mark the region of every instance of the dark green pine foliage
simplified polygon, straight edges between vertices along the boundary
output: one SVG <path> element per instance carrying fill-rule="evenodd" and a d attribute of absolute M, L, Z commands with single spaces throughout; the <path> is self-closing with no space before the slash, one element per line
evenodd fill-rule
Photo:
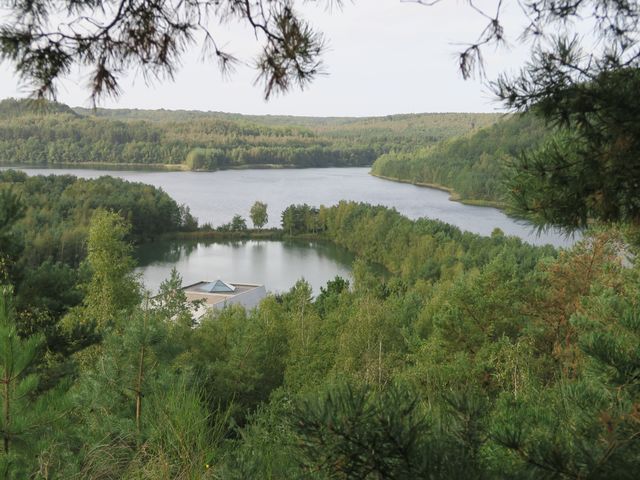
<path fill-rule="evenodd" d="M 598 73 L 587 81 L 572 83 L 567 81 L 549 82 L 548 76 L 563 76 L 561 69 L 550 74 L 545 58 L 541 55 L 517 84 L 500 83 L 500 93 L 513 108 L 529 108 L 549 124 L 558 128 L 559 133 L 540 148 L 526 153 L 511 163 L 507 184 L 509 200 L 513 207 L 513 212 L 540 226 L 559 225 L 571 230 L 586 227 L 590 219 L 628 222 L 638 225 L 640 221 L 640 121 L 640 101 L 637 92 L 640 87 L 640 74 L 636 68 L 619 68 Z"/>
<path fill-rule="evenodd" d="M 40 334 L 36 334 L 24 339 L 19 337 L 16 327 L 11 288 L 0 285 L 0 435 L 2 443 L 0 447 L 0 479 L 18 479 L 25 478 L 39 467 L 46 468 L 46 457 L 37 457 L 41 450 L 51 446 L 53 440 L 51 431 L 56 423 L 61 423 L 63 393 L 56 391 L 43 394 L 39 391 L 39 377 L 32 372 L 44 337 Z"/>
<path fill-rule="evenodd" d="M 149 478 L 206 478 L 207 463 L 213 463 L 220 441 L 226 432 L 227 412 L 211 412 L 203 400 L 208 393 L 192 385 L 191 381 L 170 368 L 172 338 L 168 333 L 169 325 L 154 311 L 136 311 L 119 330 L 114 329 L 105 336 L 101 353 L 95 365 L 83 372 L 76 391 L 78 436 L 83 447 L 77 460 L 78 478 L 119 478 L 128 479 Z"/>
<path fill-rule="evenodd" d="M 339 297 L 342 292 L 348 292 L 349 288 L 349 281 L 337 275 L 334 279 L 327 282 L 326 287 L 320 287 L 320 294 L 316 297 L 315 304 L 320 315 L 323 316 L 328 312 L 336 308 L 339 301 Z"/>
<path fill-rule="evenodd" d="M 77 385 L 76 400 L 79 406 L 78 414 L 84 427 L 79 433 L 86 448 L 80 466 L 86 477 L 95 478 L 104 468 L 121 476 L 130 466 L 139 445 L 145 440 L 150 416 L 157 415 L 146 405 L 155 388 L 165 389 L 168 385 L 161 382 L 158 366 L 162 359 L 163 340 L 167 337 L 165 324 L 151 311 L 135 310 L 106 332 L 100 347 L 100 353 L 91 366 L 84 371 Z M 112 455 L 113 465 L 105 465 L 103 457 L 108 452 Z"/>
<path fill-rule="evenodd" d="M 457 423 L 453 417 L 448 419 L 447 431 L 443 431 L 418 396 L 408 386 L 394 385 L 382 391 L 367 387 L 344 383 L 334 386 L 330 386 L 318 396 L 309 397 L 300 401 L 290 415 L 291 426 L 297 437 L 302 467 L 309 475 L 320 474 L 318 478 L 345 479 L 436 479 L 461 478 L 466 475 L 475 478 L 483 478 L 478 457 L 474 453 L 482 445 L 482 438 L 473 433 L 473 426 L 482 413 L 480 408 L 471 408 L 467 396 L 452 397 L 452 404 L 465 421 Z"/>
<path fill-rule="evenodd" d="M 181 276 L 175 267 L 173 267 L 168 278 L 162 282 L 159 287 L 158 294 L 149 299 L 149 303 L 160 317 L 165 319 L 169 319 L 179 325 L 186 325 L 192 328 L 195 324 L 191 314 L 191 310 L 198 308 L 203 304 L 203 300 L 188 301 L 185 291 L 182 289 L 183 281 Z"/>
<path fill-rule="evenodd" d="M 522 478 L 635 479 L 640 468 L 640 314 L 637 301 L 639 291 L 637 280 L 631 280 L 627 292 L 606 289 L 592 300 L 584 312 L 573 316 L 572 323 L 577 330 L 580 349 L 584 356 L 584 371 L 575 378 L 565 378 L 549 388 L 538 389 L 513 397 L 503 396 L 498 405 L 498 411 L 492 433 L 496 443 L 509 451 L 515 474 Z"/>

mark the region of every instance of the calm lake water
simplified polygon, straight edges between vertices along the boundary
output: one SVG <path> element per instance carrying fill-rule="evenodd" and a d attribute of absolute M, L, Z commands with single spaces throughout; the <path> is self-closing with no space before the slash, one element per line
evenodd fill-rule
<path fill-rule="evenodd" d="M 279 227 L 281 212 L 291 204 L 306 203 L 313 206 L 333 205 L 342 200 L 351 200 L 392 207 L 412 219 L 423 217 L 438 219 L 472 232 L 488 236 L 496 226 L 509 235 L 514 235 L 534 244 L 551 244 L 557 246 L 569 246 L 574 240 L 553 232 L 537 235 L 529 225 L 514 220 L 495 208 L 470 206 L 448 200 L 449 194 L 439 190 L 384 180 L 369 175 L 369 168 L 335 168 L 256 170 L 230 170 L 214 172 L 179 172 L 96 170 L 92 169 L 44 169 L 22 168 L 28 175 L 70 174 L 84 178 L 94 178 L 105 175 L 109 175 L 127 180 L 146 183 L 162 188 L 179 203 L 187 204 L 201 223 L 209 222 L 215 226 L 229 222 L 236 213 L 248 219 L 251 205 L 257 200 L 268 203 L 269 227 Z"/>
<path fill-rule="evenodd" d="M 234 283 L 263 283 L 270 292 L 283 292 L 289 290 L 297 280 L 304 278 L 312 286 L 314 293 L 318 294 L 321 287 L 337 275 L 351 280 L 351 265 L 355 257 L 345 250 L 328 243 L 318 242 L 256 240 L 216 242 L 191 240 L 189 241 L 165 241 L 144 245 L 137 253 L 138 261 L 145 285 L 151 292 L 156 292 L 161 282 L 169 276 L 172 267 L 176 267 L 183 277 L 183 284 L 186 285 L 203 280 L 214 280 L 218 278 Z"/>
<path fill-rule="evenodd" d="M 160 187 L 178 202 L 188 205 L 200 223 L 210 222 L 214 226 L 229 222 L 236 213 L 248 219 L 251 205 L 257 200 L 268 203 L 269 227 L 279 227 L 281 212 L 291 204 L 332 205 L 344 199 L 392 207 L 410 218 L 428 217 L 441 220 L 472 232 L 488 236 L 496 226 L 509 235 L 514 235 L 534 244 L 570 245 L 575 241 L 552 231 L 538 236 L 529 225 L 514 220 L 495 208 L 469 206 L 448 200 L 448 192 L 379 179 L 370 175 L 368 168 L 284 169 L 274 170 L 233 170 L 213 172 L 176 172 L 76 169 L 44 169 L 22 168 L 28 175 L 69 174 L 84 178 L 93 178 L 108 175 Z M 302 276 L 311 284 L 316 294 L 321 286 L 338 275 L 348 278 L 353 257 L 345 251 L 328 244 L 268 241 L 220 242 L 183 241 L 179 242 L 160 242 L 145 246 L 138 252 L 140 268 L 146 287 L 155 292 L 161 281 L 168 277 L 171 267 L 176 266 L 186 284 L 219 278 L 232 282 L 262 283 L 271 291 L 286 291 Z"/>

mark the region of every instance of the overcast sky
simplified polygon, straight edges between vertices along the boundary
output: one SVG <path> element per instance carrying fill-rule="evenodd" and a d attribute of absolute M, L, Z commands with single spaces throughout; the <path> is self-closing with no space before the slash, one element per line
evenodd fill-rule
<path fill-rule="evenodd" d="M 397 0 L 361 0 L 347 5 L 341 11 L 327 12 L 317 7 L 305 7 L 306 16 L 313 25 L 325 34 L 330 47 L 323 58 L 327 75 L 320 77 L 303 91 L 295 91 L 264 102 L 260 86 L 254 85 L 255 72 L 243 65 L 229 78 L 223 78 L 215 65 L 202 64 L 197 47 L 185 57 L 182 67 L 174 80 L 147 85 L 142 77 L 132 72 L 122 83 L 124 93 L 116 100 L 103 100 L 99 106 L 127 108 L 212 110 L 250 114 L 277 114 L 331 116 L 361 116 L 424 112 L 489 112 L 501 109 L 486 87 L 486 79 L 462 80 L 456 64 L 456 53 L 462 47 L 454 44 L 474 41 L 487 21 L 468 8 L 463 0 L 447 0 L 431 8 Z M 493 79 L 502 71 L 515 71 L 527 59 L 527 48 L 512 43 L 509 48 L 484 50 L 487 79 Z M 218 41 L 228 50 L 244 58 L 251 58 L 256 51 L 251 31 L 238 25 L 220 27 Z M 90 106 L 85 76 L 77 72 L 60 87 L 58 100 L 73 106 Z M 18 83 L 10 65 L 1 65 L 0 97 L 25 97 L 25 91 Z M 508 35 L 516 39 L 521 23 L 517 11 L 507 11 L 502 16 Z M 485 0 L 479 4 L 495 5 L 494 0 Z"/>

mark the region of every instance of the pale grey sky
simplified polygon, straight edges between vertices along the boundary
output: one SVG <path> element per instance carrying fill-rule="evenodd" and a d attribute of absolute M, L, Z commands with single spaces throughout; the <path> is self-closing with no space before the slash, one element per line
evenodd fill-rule
<path fill-rule="evenodd" d="M 223 78 L 215 65 L 199 62 L 200 51 L 196 48 L 185 57 L 182 67 L 173 81 L 156 82 L 148 86 L 142 77 L 133 72 L 122 81 L 123 93 L 117 100 L 107 99 L 102 101 L 100 107 L 212 110 L 250 114 L 277 114 L 331 116 L 362 116 L 420 112 L 486 112 L 500 109 L 481 79 L 463 81 L 457 68 L 455 54 L 461 47 L 454 44 L 474 41 L 487 21 L 468 8 L 464 0 L 447 0 L 431 8 L 398 0 L 360 0 L 352 4 L 346 4 L 342 11 L 327 12 L 320 8 L 305 6 L 306 18 L 325 34 L 330 46 L 323 58 L 327 75 L 320 77 L 303 91 L 295 91 L 264 102 L 260 86 L 253 84 L 256 72 L 243 65 L 229 78 Z M 484 50 L 487 79 L 493 79 L 502 71 L 515 71 L 528 58 L 527 49 L 516 44 L 506 48 Z M 241 25 L 221 26 L 218 41 L 234 54 L 250 59 L 256 50 L 251 31 Z M 89 95 L 82 73 L 78 72 L 62 84 L 57 100 L 74 106 L 90 106 Z M 25 96 L 25 91 L 18 83 L 10 65 L 0 65 L 0 97 Z M 514 5 L 501 16 L 509 36 L 515 39 L 522 29 L 518 6 Z M 479 0 L 480 5 L 495 5 L 495 0 Z"/>

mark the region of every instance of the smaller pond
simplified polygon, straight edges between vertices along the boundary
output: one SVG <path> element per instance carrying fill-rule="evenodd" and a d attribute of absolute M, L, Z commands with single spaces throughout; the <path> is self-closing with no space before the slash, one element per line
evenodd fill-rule
<path fill-rule="evenodd" d="M 273 292 L 285 292 L 293 286 L 297 280 L 304 278 L 312 286 L 314 294 L 318 294 L 321 287 L 337 275 L 351 280 L 351 266 L 355 258 L 351 253 L 330 243 L 311 241 L 244 240 L 234 241 L 185 240 L 173 240 L 156 242 L 142 245 L 136 253 L 139 266 L 137 270 L 141 274 L 146 288 L 155 293 L 162 281 L 169 277 L 172 267 L 176 268 L 183 278 L 183 285 L 188 285 L 202 280 L 212 280 L 220 279 L 230 282 L 264 284 L 267 290 Z"/>

